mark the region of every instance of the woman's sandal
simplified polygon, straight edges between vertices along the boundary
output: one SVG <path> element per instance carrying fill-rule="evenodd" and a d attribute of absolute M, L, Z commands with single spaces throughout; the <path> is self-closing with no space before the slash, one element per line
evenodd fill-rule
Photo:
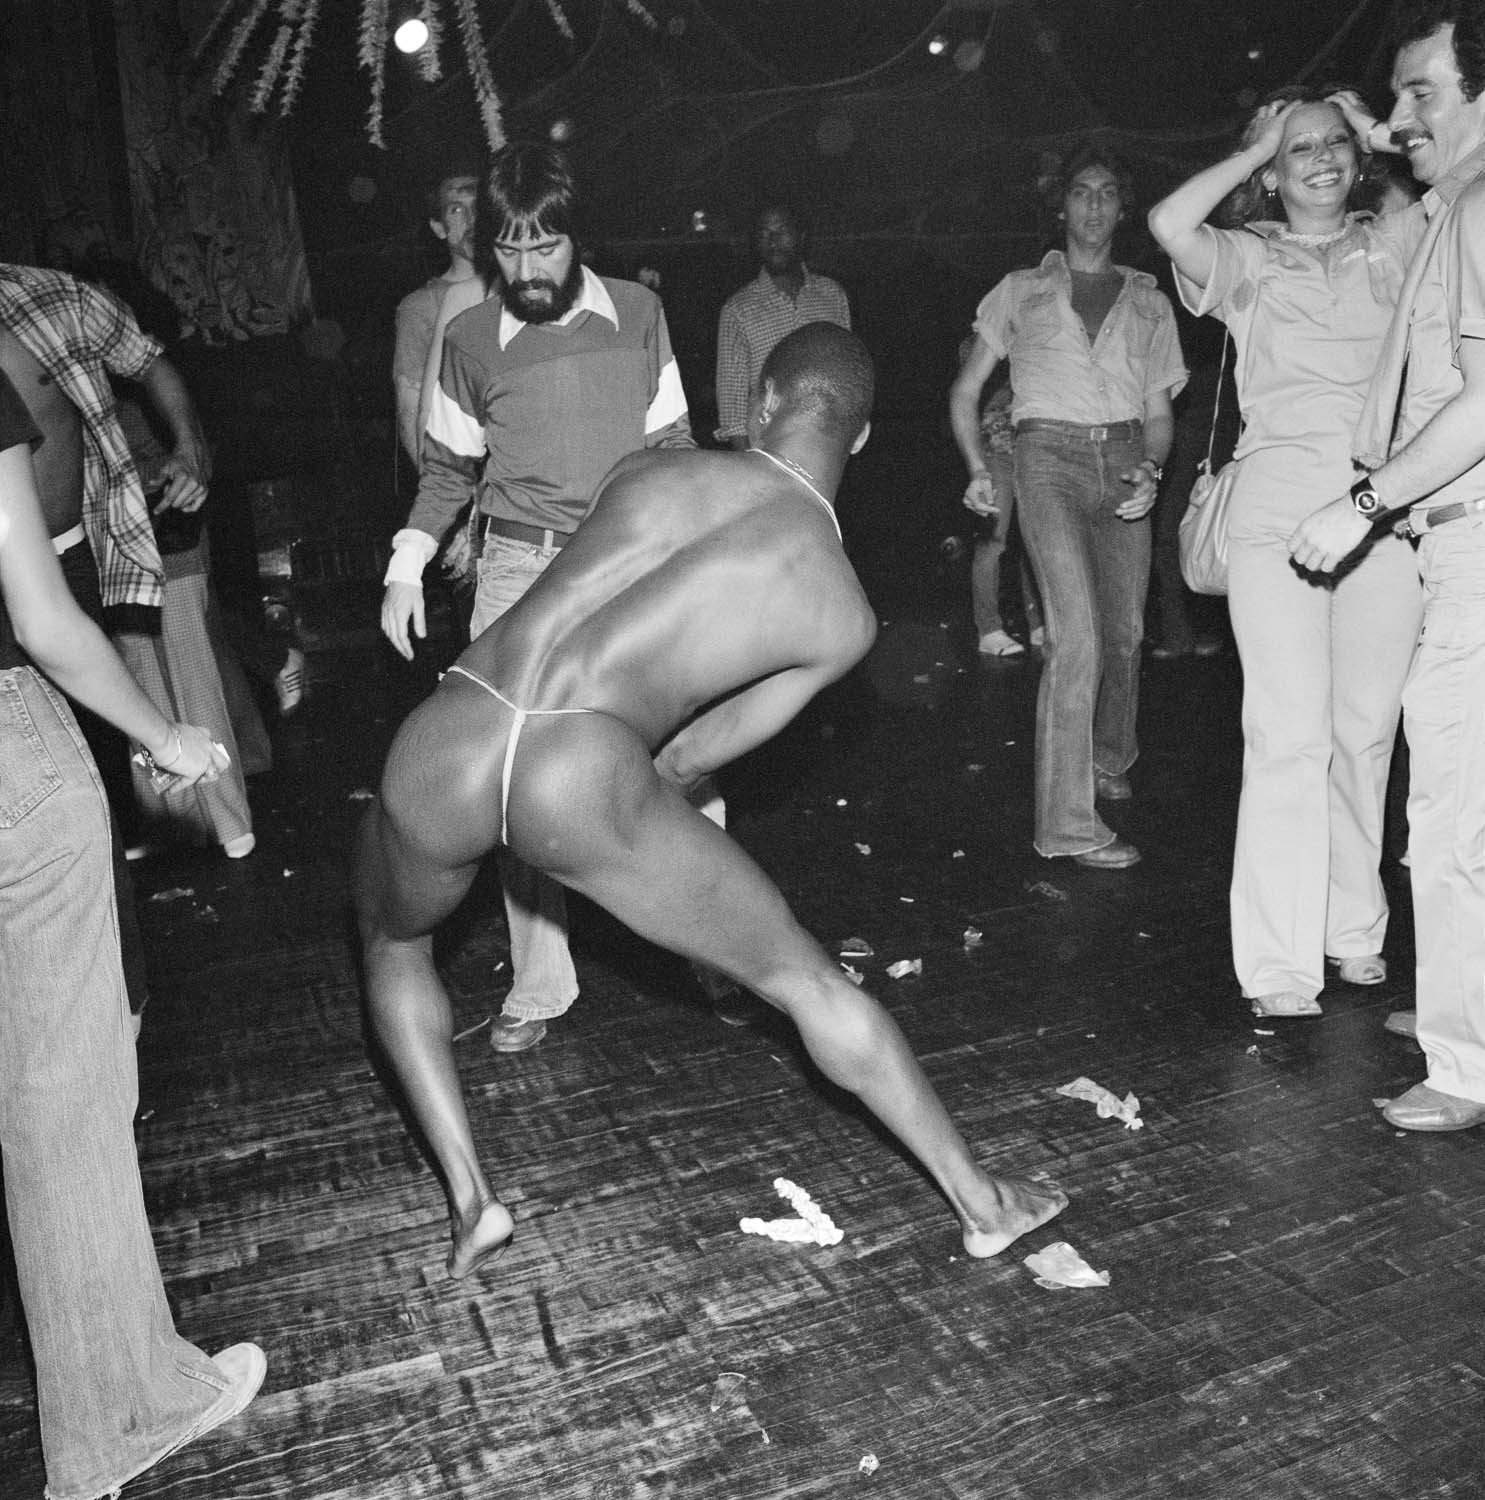
<path fill-rule="evenodd" d="M 1250 998 L 1250 1006 L 1253 1016 L 1261 1018 L 1308 1018 L 1322 1015 L 1322 1009 L 1318 1001 L 1313 998 L 1303 996 L 1295 992 L 1285 991 Z"/>
<path fill-rule="evenodd" d="M 1388 973 L 1386 960 L 1379 954 L 1327 959 L 1336 968 L 1340 978 L 1345 982 L 1356 985 L 1374 985 L 1386 983 Z"/>

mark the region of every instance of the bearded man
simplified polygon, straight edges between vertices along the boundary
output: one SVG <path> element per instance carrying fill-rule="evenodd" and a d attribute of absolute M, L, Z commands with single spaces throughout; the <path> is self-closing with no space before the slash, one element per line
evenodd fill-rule
<path fill-rule="evenodd" d="M 453 318 L 444 334 L 441 374 L 430 398 L 417 495 L 406 526 L 394 536 L 381 614 L 382 631 L 405 658 L 412 660 L 413 638 L 426 635 L 421 575 L 463 505 L 474 498 L 481 551 L 470 635 L 476 638 L 518 601 L 570 540 L 604 475 L 627 453 L 651 447 L 693 447 L 688 411 L 661 304 L 652 291 L 636 283 L 600 277 L 581 264 L 575 182 L 564 152 L 547 141 L 511 142 L 494 155 L 478 209 L 479 232 L 497 276 L 497 293 Z M 503 850 L 501 869 L 510 933 L 513 985 L 492 1028 L 492 1045 L 499 1051 L 523 1051 L 543 1038 L 549 1020 L 570 1008 L 579 990 L 567 943 L 565 898 L 562 887 Z"/>

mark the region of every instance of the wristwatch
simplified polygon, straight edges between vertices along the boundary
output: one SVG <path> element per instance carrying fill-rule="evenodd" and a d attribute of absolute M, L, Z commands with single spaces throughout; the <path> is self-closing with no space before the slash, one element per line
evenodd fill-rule
<path fill-rule="evenodd" d="M 1351 502 L 1358 515 L 1370 521 L 1376 519 L 1388 509 L 1374 487 L 1371 474 L 1364 474 L 1354 482 L 1350 489 Z"/>
<path fill-rule="evenodd" d="M 1142 466 L 1147 467 L 1151 472 L 1154 480 L 1158 485 L 1163 479 L 1164 470 L 1161 463 L 1147 456 L 1142 462 Z"/>

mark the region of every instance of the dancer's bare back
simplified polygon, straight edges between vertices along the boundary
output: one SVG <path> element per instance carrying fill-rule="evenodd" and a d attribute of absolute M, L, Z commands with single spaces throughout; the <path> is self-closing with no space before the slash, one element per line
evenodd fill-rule
<path fill-rule="evenodd" d="M 525 707 L 590 707 L 622 719 L 654 749 L 700 709 L 726 694 L 781 677 L 769 695 L 772 723 L 759 727 L 758 740 L 778 730 L 809 697 L 860 659 L 875 636 L 875 618 L 841 547 L 832 514 L 800 481 L 755 453 L 654 450 L 623 459 L 601 485 L 589 516 L 531 593 L 472 644 L 461 660 Z"/>

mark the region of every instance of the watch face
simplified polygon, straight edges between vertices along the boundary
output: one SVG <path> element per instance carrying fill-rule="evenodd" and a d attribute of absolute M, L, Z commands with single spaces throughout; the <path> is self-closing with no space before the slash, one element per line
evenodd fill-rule
<path fill-rule="evenodd" d="M 1360 515 L 1369 516 L 1383 509 L 1378 493 L 1366 483 L 1359 482 L 1352 487 L 1351 496 L 1353 506 Z"/>

